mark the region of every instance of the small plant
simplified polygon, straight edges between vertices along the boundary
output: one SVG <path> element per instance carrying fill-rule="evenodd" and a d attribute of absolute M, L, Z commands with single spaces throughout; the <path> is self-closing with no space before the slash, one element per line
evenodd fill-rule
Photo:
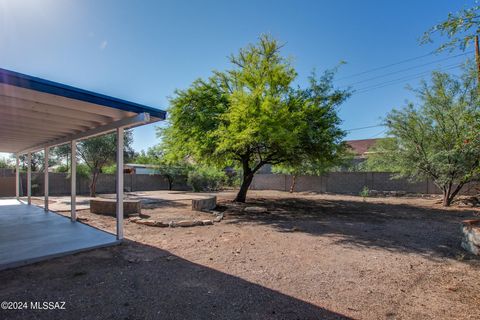
<path fill-rule="evenodd" d="M 366 198 L 369 196 L 370 192 L 369 188 L 366 186 L 365 185 L 360 193 L 360 197 L 361 196 L 363 197 L 363 201 L 366 201 Z"/>

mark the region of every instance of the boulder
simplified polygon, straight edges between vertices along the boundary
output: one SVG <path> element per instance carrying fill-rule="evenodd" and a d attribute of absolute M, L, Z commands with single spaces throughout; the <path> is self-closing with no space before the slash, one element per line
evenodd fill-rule
<path fill-rule="evenodd" d="M 245 207 L 244 210 L 245 212 L 258 213 L 263 213 L 268 212 L 268 209 L 263 207 L 256 206 L 253 206 L 249 207 Z"/>
<path fill-rule="evenodd" d="M 462 229 L 463 237 L 461 246 L 466 250 L 475 255 L 480 255 L 480 219 L 476 220 L 464 220 L 462 223 Z"/>

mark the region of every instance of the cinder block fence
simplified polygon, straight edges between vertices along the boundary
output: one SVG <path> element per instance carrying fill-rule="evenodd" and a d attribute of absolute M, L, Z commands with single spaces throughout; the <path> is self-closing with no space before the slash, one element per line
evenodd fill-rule
<path fill-rule="evenodd" d="M 302 192 L 323 192 L 345 194 L 359 194 L 365 186 L 370 190 L 385 191 L 400 191 L 408 193 L 423 194 L 441 194 L 441 190 L 437 188 L 433 182 L 427 179 L 419 182 L 411 182 L 406 179 L 395 179 L 391 173 L 373 172 L 335 172 L 319 176 L 297 176 L 296 181 L 295 191 Z M 290 175 L 276 174 L 256 174 L 250 189 L 257 190 L 270 190 L 289 191 L 293 177 Z M 478 185 L 471 184 L 465 186 L 463 190 L 463 194 L 473 194 L 478 193 Z"/>

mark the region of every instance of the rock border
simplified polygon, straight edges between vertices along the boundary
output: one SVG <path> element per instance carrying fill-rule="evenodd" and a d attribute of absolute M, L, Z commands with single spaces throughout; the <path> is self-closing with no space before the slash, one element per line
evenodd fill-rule
<path fill-rule="evenodd" d="M 214 219 L 194 220 L 166 221 L 162 221 L 151 219 L 145 219 L 138 217 L 129 218 L 128 221 L 138 224 L 143 225 L 155 227 L 168 227 L 172 228 L 179 227 L 186 227 L 205 226 L 212 225 L 221 221 L 224 216 L 222 212 L 210 211 L 203 211 L 208 212 L 216 216 Z"/>

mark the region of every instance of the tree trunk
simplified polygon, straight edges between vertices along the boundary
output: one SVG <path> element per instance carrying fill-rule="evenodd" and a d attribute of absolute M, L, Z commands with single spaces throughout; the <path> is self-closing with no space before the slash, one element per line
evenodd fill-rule
<path fill-rule="evenodd" d="M 90 197 L 96 197 L 96 185 L 99 173 L 96 169 L 95 170 L 92 175 L 92 179 L 90 185 L 89 184 L 90 193 Z"/>
<path fill-rule="evenodd" d="M 253 180 L 254 174 L 253 172 L 250 172 L 246 174 L 244 172 L 243 180 L 239 191 L 234 201 L 237 202 L 245 203 L 246 199 L 246 196 L 250 185 Z"/>
<path fill-rule="evenodd" d="M 293 175 L 292 178 L 292 183 L 290 189 L 290 191 L 288 192 L 293 193 L 296 185 L 296 180 L 297 176 L 295 175 Z"/>
<path fill-rule="evenodd" d="M 450 196 L 445 193 L 443 195 L 442 205 L 446 207 L 450 206 L 451 202 L 452 198 L 451 200 Z"/>
<path fill-rule="evenodd" d="M 234 202 L 238 202 L 245 203 L 248 190 L 253 180 L 255 174 L 263 165 L 268 163 L 263 161 L 263 160 L 256 164 L 254 168 L 250 168 L 250 155 L 242 156 L 243 180 L 240 189 L 234 201 Z"/>
<path fill-rule="evenodd" d="M 448 188 L 448 193 L 443 195 L 443 200 L 442 204 L 447 207 L 450 206 L 454 199 L 462 188 L 464 184 L 465 183 L 460 183 L 455 189 L 452 193 L 451 190 L 451 184 Z"/>
<path fill-rule="evenodd" d="M 242 160 L 243 178 L 241 186 L 234 201 L 234 202 L 238 202 L 245 203 L 246 199 L 246 196 L 250 185 L 253 180 L 255 169 L 252 170 L 249 165 L 249 157 L 243 157 Z M 256 169 L 258 170 L 258 166 Z"/>
<path fill-rule="evenodd" d="M 170 192 L 172 190 L 173 182 L 173 178 L 168 176 L 166 176 L 168 183 L 168 187 Z"/>

